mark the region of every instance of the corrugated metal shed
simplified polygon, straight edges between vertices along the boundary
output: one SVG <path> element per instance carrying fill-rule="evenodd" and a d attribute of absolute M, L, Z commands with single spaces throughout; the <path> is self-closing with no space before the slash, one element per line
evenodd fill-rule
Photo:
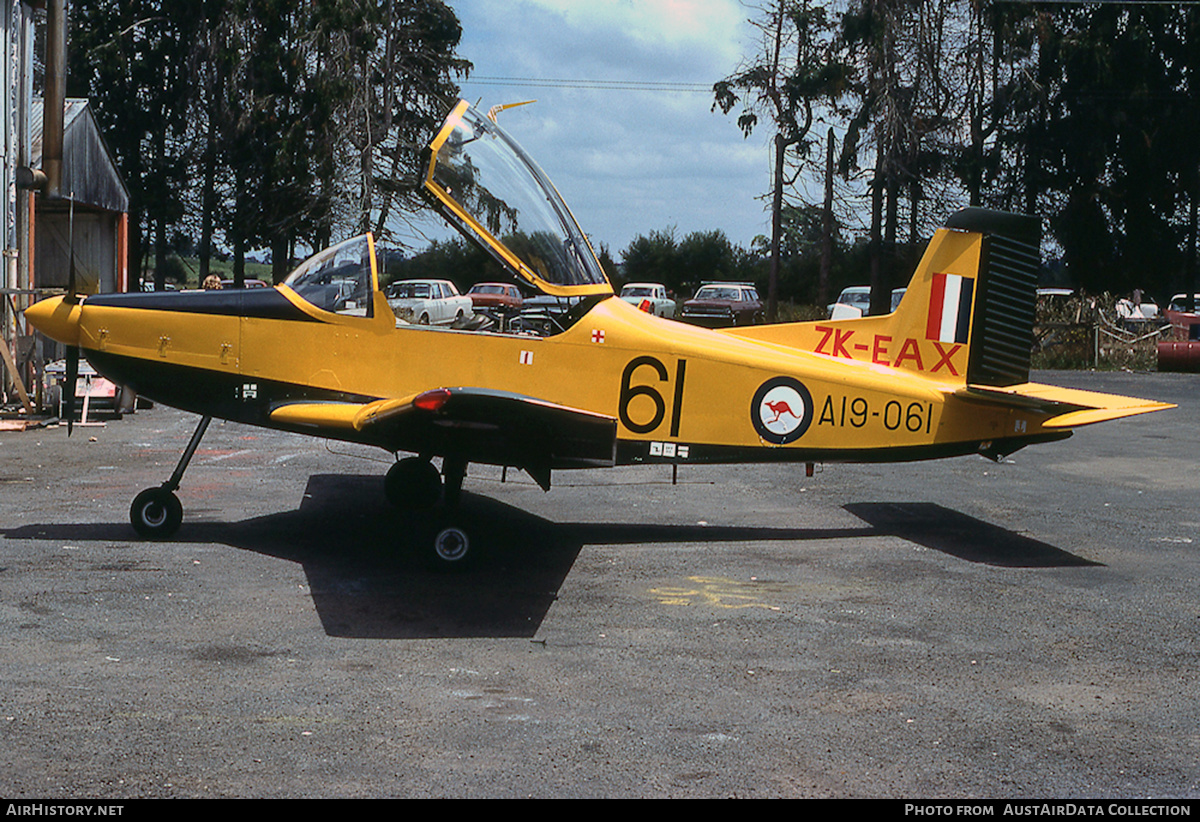
<path fill-rule="evenodd" d="M 70 98 L 65 101 L 62 195 L 80 205 L 85 205 L 117 213 L 128 212 L 129 194 L 104 141 L 87 99 Z M 43 148 L 43 100 L 37 99 L 31 109 L 31 166 L 41 168 Z"/>
<path fill-rule="evenodd" d="M 32 233 L 35 247 L 32 255 L 35 288 L 67 287 L 72 266 L 76 273 L 76 286 L 83 294 L 124 290 L 127 286 L 125 252 L 129 195 L 103 138 L 86 99 L 67 99 L 64 110 L 62 182 L 59 197 L 38 196 Z M 37 99 L 31 109 L 31 166 L 40 167 L 43 161 L 43 104 Z"/>

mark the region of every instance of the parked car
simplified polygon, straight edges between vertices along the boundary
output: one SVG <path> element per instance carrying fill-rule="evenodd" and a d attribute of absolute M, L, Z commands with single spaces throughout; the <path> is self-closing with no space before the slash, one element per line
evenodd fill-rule
<path fill-rule="evenodd" d="M 1067 299 L 1075 295 L 1074 289 L 1062 287 L 1038 287 L 1035 292 L 1036 296 L 1039 300 L 1043 298 L 1056 299 L 1058 298 Z"/>
<path fill-rule="evenodd" d="M 847 319 L 865 316 L 869 312 L 870 300 L 870 286 L 852 286 L 844 289 L 834 303 L 828 305 L 827 309 L 830 319 Z"/>
<path fill-rule="evenodd" d="M 854 319 L 870 315 L 870 286 L 854 286 L 845 288 L 834 303 L 827 306 L 830 319 Z M 890 296 L 890 311 L 894 312 L 899 305 L 905 293 L 907 288 L 894 288 Z"/>
<path fill-rule="evenodd" d="M 450 325 L 462 322 L 474 315 L 471 298 L 460 294 L 452 282 L 445 280 L 422 280 L 402 280 L 391 284 L 386 292 L 389 304 L 399 321 L 412 324 L 427 325 Z"/>
<path fill-rule="evenodd" d="M 1169 311 L 1180 313 L 1186 313 L 1188 310 L 1188 295 L 1185 293 L 1180 293 L 1172 296 L 1167 309 Z M 1194 295 L 1194 301 L 1198 313 L 1200 313 L 1200 292 Z"/>
<path fill-rule="evenodd" d="M 1194 294 L 1195 311 L 1188 311 L 1188 294 L 1180 293 L 1172 296 L 1167 308 L 1164 312 L 1164 319 L 1181 331 L 1174 335 L 1177 340 L 1186 338 L 1191 341 L 1200 341 L 1200 293 Z M 1162 362 L 1163 350 L 1160 344 L 1160 368 Z"/>
<path fill-rule="evenodd" d="M 152 278 L 151 279 L 140 281 L 140 291 L 145 292 L 155 292 L 155 284 Z M 175 283 L 165 281 L 163 290 L 170 291 L 176 291 L 180 290 L 179 286 Z"/>
<path fill-rule="evenodd" d="M 523 301 L 520 313 L 509 321 L 508 330 L 517 333 L 550 336 L 563 331 L 570 324 L 564 318 L 565 314 L 581 301 L 582 297 L 558 297 L 547 295 L 539 295 Z"/>
<path fill-rule="evenodd" d="M 262 288 L 269 287 L 267 283 L 260 279 L 255 279 L 247 278 L 243 280 L 243 288 Z M 235 288 L 235 279 L 221 279 L 221 289 L 231 289 Z"/>
<path fill-rule="evenodd" d="M 622 289 L 620 296 L 622 300 L 639 307 L 646 305 L 646 310 L 653 315 L 670 319 L 674 319 L 676 307 L 675 301 L 668 297 L 665 285 L 654 283 L 628 283 Z"/>
<path fill-rule="evenodd" d="M 522 305 L 523 299 L 519 289 L 514 285 L 505 283 L 483 282 L 472 286 L 467 293 L 475 309 L 486 308 L 518 308 Z"/>
<path fill-rule="evenodd" d="M 723 327 L 737 325 L 746 325 L 761 322 L 763 317 L 763 305 L 753 285 L 748 283 L 704 283 L 693 298 L 684 302 L 681 312 L 681 319 L 685 322 L 708 327 Z"/>

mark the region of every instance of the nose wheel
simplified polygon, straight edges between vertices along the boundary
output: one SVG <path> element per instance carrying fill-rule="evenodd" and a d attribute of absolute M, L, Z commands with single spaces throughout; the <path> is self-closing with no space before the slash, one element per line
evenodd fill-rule
<path fill-rule="evenodd" d="M 140 536 L 149 538 L 170 536 L 178 529 L 182 521 L 182 506 L 177 496 L 171 491 L 163 487 L 144 489 L 135 497 L 130 510 L 131 523 Z"/>

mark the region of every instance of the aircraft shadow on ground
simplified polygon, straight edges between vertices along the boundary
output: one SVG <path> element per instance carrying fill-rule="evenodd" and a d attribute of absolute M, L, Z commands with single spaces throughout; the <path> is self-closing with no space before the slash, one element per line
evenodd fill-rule
<path fill-rule="evenodd" d="M 387 506 L 378 475 L 312 475 L 299 508 L 232 523 L 187 521 L 170 542 L 222 544 L 302 564 L 316 609 L 327 635 L 354 638 L 401 639 L 461 637 L 534 637 L 584 545 L 798 541 L 896 536 L 968 561 L 1019 567 L 1042 567 L 1092 564 L 1059 549 L 931 503 L 857 503 L 844 507 L 868 526 L 826 529 L 737 526 L 581 523 L 556 523 L 486 497 L 464 492 L 459 519 L 484 547 L 479 560 L 466 571 L 450 573 L 431 569 L 412 539 L 413 523 Z M 130 541 L 134 536 L 128 523 L 28 525 L 0 531 L 6 538 L 75 541 Z"/>
<path fill-rule="evenodd" d="M 1060 567 L 1101 565 L 1048 544 L 983 521 L 934 503 L 875 503 L 848 503 L 843 509 L 872 525 L 874 536 L 894 536 L 966 561 L 1006 567 Z"/>

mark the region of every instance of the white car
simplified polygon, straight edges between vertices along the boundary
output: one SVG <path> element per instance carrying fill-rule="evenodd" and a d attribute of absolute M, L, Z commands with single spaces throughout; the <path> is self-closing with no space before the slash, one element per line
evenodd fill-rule
<path fill-rule="evenodd" d="M 830 319 L 847 319 L 858 318 L 868 314 L 870 302 L 870 286 L 852 286 L 844 289 L 834 303 L 826 306 Z"/>
<path fill-rule="evenodd" d="M 870 286 L 852 286 L 843 290 L 836 302 L 827 306 L 830 319 L 855 319 L 869 315 L 870 301 Z M 906 292 L 906 288 L 898 288 L 891 291 L 890 306 L 890 311 L 894 312 Z"/>
<path fill-rule="evenodd" d="M 388 303 L 400 322 L 422 325 L 447 325 L 460 324 L 473 316 L 472 300 L 468 297 L 461 295 L 453 283 L 446 280 L 404 280 L 390 284 L 387 290 Z"/>
<path fill-rule="evenodd" d="M 624 286 L 620 294 L 621 299 L 635 306 L 641 307 L 645 301 L 649 301 L 649 313 L 659 317 L 674 318 L 676 306 L 675 301 L 668 297 L 665 286 L 655 283 L 629 283 Z"/>
<path fill-rule="evenodd" d="M 1188 306 L 1188 296 L 1185 292 L 1173 295 L 1168 306 L 1168 310 L 1174 312 L 1186 313 Z M 1200 311 L 1200 293 L 1194 295 L 1195 304 Z"/>

